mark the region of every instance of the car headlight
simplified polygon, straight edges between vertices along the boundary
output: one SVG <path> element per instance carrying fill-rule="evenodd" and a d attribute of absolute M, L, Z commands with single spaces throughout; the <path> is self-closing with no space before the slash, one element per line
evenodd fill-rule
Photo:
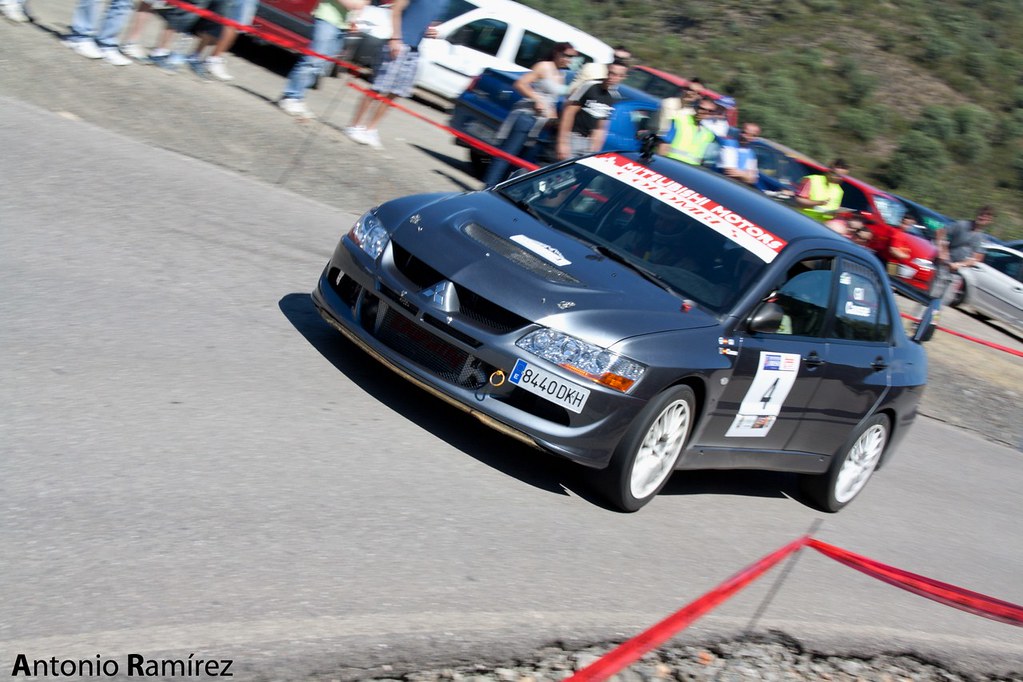
<path fill-rule="evenodd" d="M 516 346 L 522 349 L 605 386 L 624 392 L 628 391 L 634 383 L 640 379 L 646 367 L 642 364 L 598 346 L 586 342 L 569 335 L 551 329 L 543 328 L 529 333 L 516 341 Z"/>
<path fill-rule="evenodd" d="M 389 240 L 389 235 L 383 225 L 373 212 L 367 212 L 356 221 L 348 234 L 349 238 L 371 257 L 375 259 L 381 255 Z"/>
<path fill-rule="evenodd" d="M 913 258 L 911 263 L 920 270 L 924 271 L 928 271 L 933 270 L 933 263 L 931 260 L 922 258 Z"/>

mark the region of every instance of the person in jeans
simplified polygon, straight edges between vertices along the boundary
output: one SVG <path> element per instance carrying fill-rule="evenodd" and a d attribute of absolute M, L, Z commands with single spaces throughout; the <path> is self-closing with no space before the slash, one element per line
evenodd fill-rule
<path fill-rule="evenodd" d="M 939 229 L 936 235 L 938 245 L 939 265 L 932 296 L 942 298 L 943 304 L 948 305 L 953 301 L 962 284 L 957 282 L 957 286 L 950 286 L 959 276 L 958 271 L 983 261 L 984 255 L 982 248 L 984 231 L 990 227 L 994 219 L 994 209 L 988 205 L 978 210 L 974 220 L 955 221 L 943 229 Z"/>
<path fill-rule="evenodd" d="M 578 54 L 569 42 L 560 42 L 552 47 L 550 58 L 536 63 L 531 70 L 516 80 L 513 87 L 524 97 L 513 108 L 499 130 L 497 135 L 501 151 L 517 156 L 530 138 L 535 139 L 548 121 L 557 118 L 556 104 L 565 89 L 564 70 Z M 504 179 L 510 164 L 507 160 L 495 157 L 491 162 L 484 181 L 487 186 L 494 185 Z"/>
<path fill-rule="evenodd" d="M 322 0 L 313 12 L 314 21 L 312 38 L 308 49 L 323 55 L 334 56 L 341 53 L 344 42 L 346 27 L 351 18 L 351 14 L 361 9 L 365 4 L 365 0 Z M 308 109 L 304 101 L 305 93 L 330 62 L 308 55 L 303 55 L 290 71 L 284 91 L 278 105 L 284 112 L 301 119 L 312 119 L 316 116 Z"/>
<path fill-rule="evenodd" d="M 78 54 L 89 59 L 102 59 L 111 64 L 119 66 L 130 64 L 131 60 L 124 56 L 118 49 L 118 38 L 133 9 L 133 0 L 110 0 L 101 21 L 99 16 L 100 4 L 99 0 L 78 0 L 72 17 L 71 31 L 62 42 Z"/>

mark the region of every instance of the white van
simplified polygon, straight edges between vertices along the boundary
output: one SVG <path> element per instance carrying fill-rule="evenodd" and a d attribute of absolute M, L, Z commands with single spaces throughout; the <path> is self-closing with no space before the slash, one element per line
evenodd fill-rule
<path fill-rule="evenodd" d="M 551 46 L 559 42 L 570 42 L 581 55 L 580 61 L 611 62 L 613 52 L 610 46 L 570 25 L 512 0 L 451 0 L 437 27 L 437 38 L 423 40 L 419 47 L 420 59 L 417 86 L 446 98 L 453 99 L 463 92 L 472 79 L 488 67 L 511 71 L 527 71 L 533 64 L 549 55 Z M 390 37 L 390 11 L 388 7 L 366 6 L 355 23 L 360 38 L 358 54 L 361 59 L 378 54 L 381 44 Z"/>

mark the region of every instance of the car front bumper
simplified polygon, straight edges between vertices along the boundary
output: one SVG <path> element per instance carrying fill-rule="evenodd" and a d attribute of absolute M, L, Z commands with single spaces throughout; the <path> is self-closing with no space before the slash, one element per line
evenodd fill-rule
<path fill-rule="evenodd" d="M 411 291 L 416 287 L 385 267 L 379 268 L 345 238 L 338 246 L 311 296 L 322 317 L 378 361 L 428 392 L 470 413 L 492 428 L 541 449 L 594 468 L 605 468 L 628 426 L 645 405 L 645 401 L 592 382 L 582 383 L 576 375 L 519 349 L 514 342 L 537 325 L 508 330 L 485 329 L 472 310 L 447 313 L 431 308 L 429 299 Z M 518 358 L 590 391 L 582 413 L 574 413 L 523 389 L 507 380 Z"/>

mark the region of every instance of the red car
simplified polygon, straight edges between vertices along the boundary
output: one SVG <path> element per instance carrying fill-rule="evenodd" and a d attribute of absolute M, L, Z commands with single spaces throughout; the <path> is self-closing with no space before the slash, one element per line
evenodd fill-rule
<path fill-rule="evenodd" d="M 253 22 L 253 27 L 287 43 L 293 43 L 304 47 L 308 46 L 312 33 L 313 20 L 312 13 L 319 4 L 319 0 L 261 0 L 258 5 L 256 15 Z"/>
<path fill-rule="evenodd" d="M 889 263 L 888 249 L 893 232 L 898 229 L 906 209 L 905 205 L 892 195 L 854 177 L 847 176 L 842 184 L 843 190 L 842 207 L 835 217 L 844 218 L 859 217 L 874 236 L 867 246 L 884 262 Z M 786 190 L 794 191 L 801 178 L 807 175 L 827 172 L 826 166 L 781 144 L 761 138 L 753 143 L 760 171 L 760 189 L 769 191 Z M 906 242 L 910 249 L 910 259 L 894 263 L 894 276 L 929 294 L 935 273 L 934 266 L 937 253 L 936 245 L 919 235 L 906 234 Z"/>

